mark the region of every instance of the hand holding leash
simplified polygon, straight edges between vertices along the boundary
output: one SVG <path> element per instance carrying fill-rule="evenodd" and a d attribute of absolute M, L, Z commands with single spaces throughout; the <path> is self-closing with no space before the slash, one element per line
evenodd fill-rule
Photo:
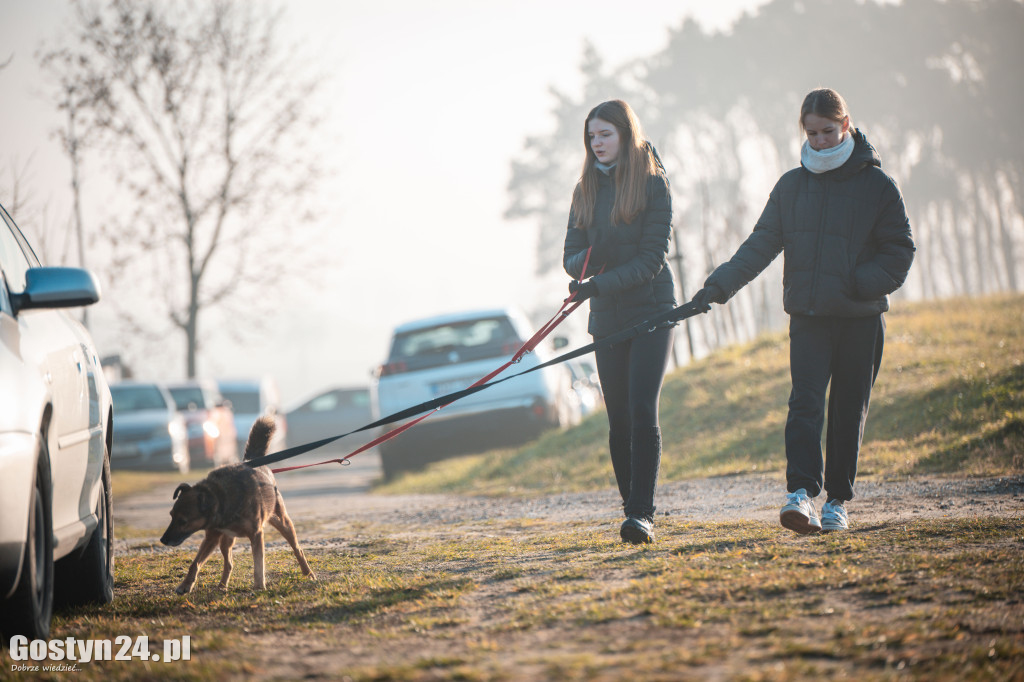
<path fill-rule="evenodd" d="M 583 301 L 599 293 L 596 286 L 591 279 L 584 282 L 573 280 L 569 284 L 569 290 L 570 294 L 575 294 L 574 301 Z"/>
<path fill-rule="evenodd" d="M 693 296 L 692 301 L 694 304 L 703 308 L 710 308 L 710 303 L 724 304 L 728 299 L 725 293 L 717 285 L 711 284 L 701 289 Z"/>

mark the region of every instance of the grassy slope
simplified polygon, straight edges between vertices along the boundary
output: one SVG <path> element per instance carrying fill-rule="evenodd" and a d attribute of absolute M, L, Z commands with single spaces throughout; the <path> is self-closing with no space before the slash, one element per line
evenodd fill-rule
<path fill-rule="evenodd" d="M 997 475 L 1024 470 L 1024 295 L 899 304 L 887 317 L 887 338 L 883 364 L 873 395 L 860 466 L 862 474 L 953 473 L 964 475 Z M 764 336 L 753 343 L 727 348 L 669 375 L 662 394 L 661 416 L 665 445 L 662 481 L 752 471 L 780 471 L 784 469 L 783 435 L 789 390 L 788 339 L 784 332 Z M 606 418 L 602 411 L 572 430 L 550 433 L 521 449 L 496 451 L 450 460 L 382 487 L 382 492 L 449 491 L 496 494 L 597 489 L 614 485 L 606 451 Z"/>

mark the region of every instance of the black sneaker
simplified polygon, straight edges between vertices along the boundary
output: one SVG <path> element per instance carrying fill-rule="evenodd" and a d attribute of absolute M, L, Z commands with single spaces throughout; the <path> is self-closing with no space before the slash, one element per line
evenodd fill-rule
<path fill-rule="evenodd" d="M 635 517 L 630 516 L 622 524 L 620 530 L 620 535 L 623 541 L 637 545 L 652 542 L 654 538 L 653 533 L 653 523 L 645 518 Z"/>

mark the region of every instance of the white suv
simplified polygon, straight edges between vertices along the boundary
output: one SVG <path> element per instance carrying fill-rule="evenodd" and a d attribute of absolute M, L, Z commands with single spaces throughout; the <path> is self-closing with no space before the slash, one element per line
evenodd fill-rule
<path fill-rule="evenodd" d="M 374 420 L 470 386 L 508 360 L 534 333 L 524 315 L 512 308 L 471 311 L 432 317 L 400 325 L 394 330 L 388 361 L 376 370 L 371 390 Z M 556 365 L 497 385 L 454 402 L 402 434 L 381 444 L 380 451 L 385 478 L 449 456 L 482 451 L 490 447 L 520 443 L 538 436 L 544 429 L 578 424 L 581 418 L 578 397 L 573 393 L 571 376 L 565 365 Z M 495 378 L 501 378 L 536 366 L 552 357 L 552 347 L 546 343 Z M 384 429 L 401 426 L 402 421 Z"/>

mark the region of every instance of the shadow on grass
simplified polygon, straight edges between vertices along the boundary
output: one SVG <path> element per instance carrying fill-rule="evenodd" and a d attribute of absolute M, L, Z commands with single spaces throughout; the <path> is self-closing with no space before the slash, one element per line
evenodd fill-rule
<path fill-rule="evenodd" d="M 307 624 L 314 623 L 332 624 L 357 621 L 364 617 L 377 614 L 397 605 L 405 603 L 417 603 L 434 598 L 442 599 L 454 593 L 460 593 L 474 583 L 470 579 L 440 579 L 416 586 L 373 589 L 354 599 L 341 598 L 337 604 L 318 606 L 305 611 L 296 617 L 295 621 Z"/>

